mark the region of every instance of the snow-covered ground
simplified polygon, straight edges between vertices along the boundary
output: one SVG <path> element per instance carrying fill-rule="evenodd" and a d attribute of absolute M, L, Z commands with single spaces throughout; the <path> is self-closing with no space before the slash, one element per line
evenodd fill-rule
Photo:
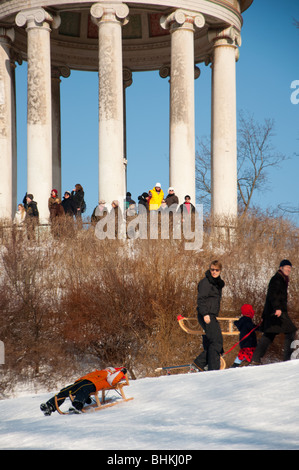
<path fill-rule="evenodd" d="M 100 411 L 88 414 L 61 416 L 57 412 L 46 418 L 39 409 L 40 404 L 50 398 L 51 394 L 28 395 L 8 400 L 0 401 L 0 449 L 23 449 L 46 450 L 59 449 L 76 450 L 93 449 L 127 451 L 145 450 L 188 451 L 205 449 L 299 449 L 299 360 L 293 360 L 289 362 L 262 366 L 211 372 L 184 374 L 142 379 L 130 382 L 130 386 L 125 389 L 127 397 L 134 397 L 134 400 Z M 115 454 L 111 453 L 111 457 L 115 458 Z"/>

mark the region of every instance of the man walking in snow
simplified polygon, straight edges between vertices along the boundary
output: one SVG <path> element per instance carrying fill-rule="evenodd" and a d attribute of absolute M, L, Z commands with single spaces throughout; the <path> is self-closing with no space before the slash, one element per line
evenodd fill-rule
<path fill-rule="evenodd" d="M 288 315 L 288 309 L 287 305 L 288 295 L 288 286 L 292 265 L 290 261 L 285 259 L 281 261 L 278 271 L 276 273 L 271 279 L 268 286 L 267 294 L 264 308 L 262 316 L 262 324 L 260 328 L 264 333 L 259 342 L 253 355 L 251 365 L 259 365 L 268 348 L 278 334 L 283 333 L 285 334 L 284 352 L 283 360 L 286 361 L 290 359 L 292 351 L 291 349 L 291 345 L 295 338 L 295 334 L 297 329 Z"/>
<path fill-rule="evenodd" d="M 194 360 L 194 364 L 200 369 L 203 370 L 207 364 L 209 370 L 220 370 L 220 356 L 223 352 L 223 339 L 221 329 L 217 317 L 219 315 L 222 290 L 225 284 L 220 275 L 222 269 L 222 265 L 217 259 L 210 264 L 210 268 L 206 271 L 205 276 L 198 284 L 197 310 L 198 316 L 198 321 L 204 330 L 203 343 L 204 351 Z"/>

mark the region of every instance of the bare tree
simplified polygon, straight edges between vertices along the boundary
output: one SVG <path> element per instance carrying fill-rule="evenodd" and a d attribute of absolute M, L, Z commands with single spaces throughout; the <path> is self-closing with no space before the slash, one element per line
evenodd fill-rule
<path fill-rule="evenodd" d="M 210 146 L 210 142 L 206 137 L 201 140 L 198 139 L 198 149 L 196 153 L 196 187 L 200 195 L 200 203 L 203 204 L 204 208 L 210 208 L 211 186 L 211 159 Z"/>
<path fill-rule="evenodd" d="M 268 180 L 267 170 L 271 167 L 278 167 L 281 162 L 286 160 L 286 156 L 276 151 L 273 145 L 272 140 L 274 136 L 274 119 L 265 119 L 262 124 L 255 121 L 252 115 L 240 111 L 239 116 L 238 145 L 238 198 L 242 213 L 246 212 L 251 204 L 253 195 L 255 191 L 263 191 L 267 189 L 266 184 Z M 205 138 L 199 144 L 199 149 L 196 156 L 196 180 L 197 188 L 201 196 L 201 200 L 206 203 L 210 199 L 211 189 L 211 180 L 210 176 L 211 164 L 211 156 L 209 146 Z"/>
<path fill-rule="evenodd" d="M 267 170 L 271 167 L 278 167 L 281 162 L 286 160 L 286 156 L 276 151 L 272 143 L 272 139 L 274 136 L 274 119 L 265 119 L 262 124 L 256 122 L 252 116 L 240 112 L 239 119 L 239 131 L 238 154 L 238 183 L 239 199 L 245 213 L 248 210 L 254 191 L 267 190 L 266 185 L 268 178 Z"/>
<path fill-rule="evenodd" d="M 290 206 L 292 205 L 284 204 L 280 204 L 279 203 L 278 208 L 284 215 L 286 214 L 295 215 L 299 214 L 299 206 L 295 207 Z"/>

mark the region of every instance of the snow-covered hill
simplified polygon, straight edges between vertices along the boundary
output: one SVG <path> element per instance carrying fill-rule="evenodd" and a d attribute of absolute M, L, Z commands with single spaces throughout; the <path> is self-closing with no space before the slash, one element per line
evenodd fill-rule
<path fill-rule="evenodd" d="M 133 396 L 134 400 L 94 413 L 64 416 L 55 413 L 49 417 L 44 417 L 38 406 L 49 398 L 52 394 L 29 395 L 0 402 L 0 449 L 70 449 L 140 450 L 173 450 L 228 449 L 299 449 L 299 360 L 294 361 L 263 366 L 202 373 L 185 374 L 142 379 L 130 382 L 130 387 L 126 387 L 126 396 Z"/>

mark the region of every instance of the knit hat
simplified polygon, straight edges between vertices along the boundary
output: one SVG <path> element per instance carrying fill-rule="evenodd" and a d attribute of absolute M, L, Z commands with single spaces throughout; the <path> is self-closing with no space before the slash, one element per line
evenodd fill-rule
<path fill-rule="evenodd" d="M 253 309 L 252 305 L 248 304 L 244 304 L 241 308 L 241 314 L 244 316 L 248 316 L 246 317 L 252 318 L 254 317 L 255 311 Z"/>
<path fill-rule="evenodd" d="M 292 268 L 292 264 L 289 260 L 285 259 L 281 261 L 279 267 L 287 266 L 291 266 Z"/>
<path fill-rule="evenodd" d="M 161 188 L 161 183 L 157 182 L 155 185 L 155 187 L 157 187 Z"/>
<path fill-rule="evenodd" d="M 54 192 L 57 197 L 58 193 L 57 189 L 52 189 L 51 193 L 52 192 Z"/>

